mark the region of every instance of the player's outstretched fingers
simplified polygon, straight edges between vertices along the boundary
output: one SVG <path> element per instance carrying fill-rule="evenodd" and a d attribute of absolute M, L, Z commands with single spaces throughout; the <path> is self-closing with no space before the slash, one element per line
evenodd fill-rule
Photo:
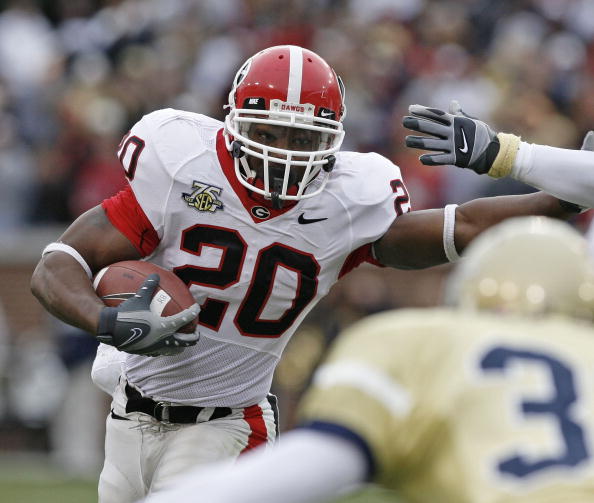
<path fill-rule="evenodd" d="M 409 135 L 405 139 L 405 143 L 407 147 L 416 148 L 433 151 L 444 152 L 450 152 L 451 141 L 447 140 L 434 138 L 430 137 L 426 137 Z"/>
<path fill-rule="evenodd" d="M 424 165 L 430 166 L 447 165 L 452 165 L 454 161 L 454 154 L 447 152 L 439 154 L 424 154 L 419 157 L 420 162 Z"/>
<path fill-rule="evenodd" d="M 404 127 L 416 131 L 428 134 L 442 139 L 448 137 L 450 133 L 451 127 L 450 125 L 440 124 L 427 119 L 420 119 L 410 116 L 405 116 L 402 122 Z"/>
<path fill-rule="evenodd" d="M 435 108 L 423 106 L 423 105 L 414 104 L 409 106 L 409 112 L 411 115 L 423 118 L 437 122 L 446 126 L 450 126 L 452 123 L 452 115 L 442 110 Z"/>

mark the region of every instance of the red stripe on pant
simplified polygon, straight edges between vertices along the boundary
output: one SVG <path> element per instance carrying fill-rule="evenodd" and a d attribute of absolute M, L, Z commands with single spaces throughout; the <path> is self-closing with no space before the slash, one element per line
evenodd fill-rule
<path fill-rule="evenodd" d="M 268 436 L 267 428 L 263 416 L 262 408 L 258 405 L 253 405 L 244 409 L 244 419 L 249 425 L 251 430 L 246 447 L 241 451 L 240 455 L 262 444 L 267 442 Z"/>

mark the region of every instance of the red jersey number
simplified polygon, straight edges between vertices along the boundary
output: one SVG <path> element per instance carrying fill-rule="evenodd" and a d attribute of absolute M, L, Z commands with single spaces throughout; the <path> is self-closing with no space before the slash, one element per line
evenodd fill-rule
<path fill-rule="evenodd" d="M 390 182 L 391 188 L 394 193 L 398 194 L 395 200 L 394 204 L 395 210 L 398 216 L 399 216 L 406 212 L 409 212 L 411 208 L 409 203 L 410 199 L 406 188 L 403 182 L 399 179 L 395 179 Z M 402 208 L 406 205 L 406 211 Z"/>
<path fill-rule="evenodd" d="M 145 141 L 136 136 L 130 136 L 129 132 L 128 134 L 124 136 L 118 147 L 118 158 L 125 172 L 127 178 L 132 181 L 134 177 L 139 157 L 145 146 Z"/>

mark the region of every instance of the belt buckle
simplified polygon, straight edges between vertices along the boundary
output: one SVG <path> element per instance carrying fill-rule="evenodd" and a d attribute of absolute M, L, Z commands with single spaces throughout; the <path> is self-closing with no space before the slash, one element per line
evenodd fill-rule
<path fill-rule="evenodd" d="M 157 402 L 155 406 L 154 411 L 155 418 L 157 418 L 157 411 L 160 406 L 161 410 L 161 417 L 160 422 L 168 424 L 172 424 L 169 420 L 170 417 L 169 412 L 170 406 L 168 403 L 160 401 L 161 402 Z"/>

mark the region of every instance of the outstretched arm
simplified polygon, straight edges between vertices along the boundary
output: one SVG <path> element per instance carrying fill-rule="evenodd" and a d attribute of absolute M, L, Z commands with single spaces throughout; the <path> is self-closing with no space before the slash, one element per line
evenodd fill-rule
<path fill-rule="evenodd" d="M 522 142 L 519 137 L 512 134 L 496 133 L 485 123 L 463 113 L 456 101 L 452 103 L 449 113 L 442 110 L 420 105 L 410 105 L 409 110 L 410 115 L 403 119 L 404 126 L 414 131 L 422 133 L 429 136 L 407 136 L 406 141 L 407 146 L 431 151 L 420 156 L 421 163 L 428 165 L 453 165 L 497 178 L 508 176 L 538 188 L 569 202 L 586 207 L 594 207 L 594 132 L 589 132 L 585 137 L 581 151 L 558 148 Z"/>
<path fill-rule="evenodd" d="M 377 258 L 383 265 L 404 269 L 418 269 L 441 264 L 448 261 L 444 249 L 444 209 L 439 209 L 415 211 L 401 215 L 394 222 L 383 237 L 374 244 L 374 251 Z M 575 213 L 562 207 L 558 199 L 542 192 L 525 195 L 490 197 L 473 200 L 456 207 L 453 241 L 456 250 L 459 254 L 481 232 L 507 218 L 517 216 L 542 215 L 557 218 L 566 219 Z"/>
<path fill-rule="evenodd" d="M 590 132 L 586 137 L 581 150 L 571 150 L 521 142 L 510 176 L 513 178 L 545 191 L 567 201 L 589 208 L 594 207 L 594 132 Z"/>

